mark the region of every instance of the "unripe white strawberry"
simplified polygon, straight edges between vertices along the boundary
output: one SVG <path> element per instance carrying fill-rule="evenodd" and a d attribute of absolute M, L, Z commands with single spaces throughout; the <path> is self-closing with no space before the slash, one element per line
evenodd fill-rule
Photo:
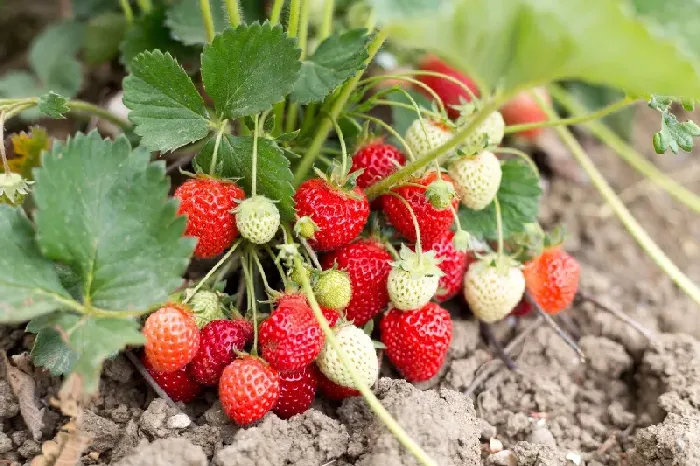
<path fill-rule="evenodd" d="M 505 124 L 503 117 L 500 112 L 496 111 L 488 116 L 468 137 L 463 144 L 468 152 L 476 152 L 487 146 L 496 146 L 500 144 L 504 137 Z M 458 127 L 463 128 L 468 125 L 472 117 L 471 115 L 465 115 L 458 120 Z"/>
<path fill-rule="evenodd" d="M 419 158 L 431 152 L 453 138 L 453 130 L 446 124 L 442 122 L 426 119 L 416 119 L 407 130 L 405 136 L 406 143 L 415 158 Z"/>
<path fill-rule="evenodd" d="M 496 156 L 491 152 L 484 150 L 476 155 L 463 157 L 452 162 L 449 167 L 448 173 L 452 180 L 463 205 L 474 210 L 481 210 L 488 206 L 494 199 L 498 191 L 502 177 L 501 166 Z"/>
<path fill-rule="evenodd" d="M 372 339 L 361 329 L 350 324 L 334 329 L 336 338 L 342 351 L 355 370 L 367 386 L 372 386 L 378 378 L 378 360 Z M 347 387 L 358 389 L 349 373 L 343 365 L 338 354 L 330 343 L 326 341 L 316 361 L 317 366 L 326 377 L 337 384 Z"/>
<path fill-rule="evenodd" d="M 194 318 L 198 328 L 202 328 L 212 321 L 215 320 L 225 319 L 226 317 L 219 301 L 218 295 L 215 292 L 204 290 L 199 291 L 191 297 L 188 304 L 192 309 Z M 185 294 L 191 293 L 192 289 L 188 289 Z"/>
<path fill-rule="evenodd" d="M 319 304 L 324 307 L 337 310 L 341 310 L 347 307 L 350 301 L 352 293 L 352 285 L 348 273 L 344 271 L 333 269 L 321 272 L 313 288 L 314 294 Z"/>
<path fill-rule="evenodd" d="M 475 263 L 471 264 L 464 278 L 463 291 L 471 310 L 478 319 L 484 322 L 495 322 L 504 319 L 520 301 L 525 291 L 525 278 L 516 261 L 502 256 L 500 260 L 492 255 L 484 258 Z"/>
<path fill-rule="evenodd" d="M 403 244 L 399 261 L 395 262 L 387 280 L 387 290 L 393 306 L 398 309 L 406 311 L 418 309 L 427 304 L 437 291 L 440 278 L 443 274 L 438 265 L 439 261 L 435 257 L 435 251 L 429 251 L 419 254 L 410 250 Z"/>
<path fill-rule="evenodd" d="M 241 236 L 256 244 L 264 244 L 268 242 L 275 236 L 280 224 L 280 214 L 278 209 L 270 199 L 260 195 L 256 195 L 241 202 L 234 211 L 236 218 L 236 223 Z"/>

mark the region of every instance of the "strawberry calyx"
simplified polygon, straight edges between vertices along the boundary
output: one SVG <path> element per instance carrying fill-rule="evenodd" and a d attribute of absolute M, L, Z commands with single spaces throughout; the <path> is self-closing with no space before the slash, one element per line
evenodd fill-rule
<path fill-rule="evenodd" d="M 13 205 L 19 204 L 30 191 L 30 185 L 34 183 L 33 181 L 25 180 L 21 175 L 14 173 L 2 173 L 0 176 L 0 203 L 4 200 L 10 204 Z"/>
<path fill-rule="evenodd" d="M 439 177 L 438 179 L 430 183 L 427 188 L 425 194 L 428 200 L 435 209 L 442 210 L 449 208 L 456 195 L 454 184 Z"/>
<path fill-rule="evenodd" d="M 312 239 L 315 235 L 315 234 L 319 229 L 317 225 L 310 216 L 305 216 L 298 218 L 294 226 L 294 232 L 300 237 L 306 239 Z"/>
<path fill-rule="evenodd" d="M 403 243 L 399 255 L 399 260 L 391 262 L 392 267 L 398 268 L 411 274 L 411 277 L 416 280 L 426 277 L 441 277 L 443 273 L 439 266 L 441 259 L 437 258 L 435 251 L 422 251 L 415 252 L 410 249 Z"/>

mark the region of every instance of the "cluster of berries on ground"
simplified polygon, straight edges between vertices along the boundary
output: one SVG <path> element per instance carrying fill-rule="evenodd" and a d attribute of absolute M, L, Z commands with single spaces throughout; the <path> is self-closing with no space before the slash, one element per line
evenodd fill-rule
<path fill-rule="evenodd" d="M 253 423 L 272 411 L 284 419 L 307 410 L 318 392 L 332 401 L 359 395 L 361 387 L 371 387 L 378 378 L 379 363 L 371 325 L 377 319 L 379 339 L 389 360 L 408 382 L 421 382 L 436 376 L 444 362 L 452 337 L 452 317 L 440 304 L 461 294 L 476 318 L 488 323 L 530 311 L 524 294 L 548 314 L 567 308 L 576 293 L 579 275 L 578 263 L 558 246 L 548 246 L 525 260 L 512 257 L 500 247 L 491 251 L 492 245 L 473 241 L 454 218 L 459 205 L 478 211 L 494 202 L 502 177 L 500 161 L 491 149 L 499 145 L 504 137 L 504 119 L 510 124 L 527 123 L 541 117 L 523 96 L 484 120 L 465 144 L 439 162 L 396 184 L 370 203 L 365 190 L 385 179 L 412 160 L 418 159 L 450 140 L 455 131 L 469 122 L 469 113 L 458 109 L 473 96 L 454 80 L 473 87 L 467 78 L 430 57 L 422 68 L 454 78 L 421 77 L 450 108 L 444 119 L 417 118 L 405 134 L 405 150 L 400 150 L 380 137 L 364 141 L 354 153 L 350 169 L 306 180 L 295 192 L 296 225 L 283 226 L 275 203 L 261 195 L 248 196 L 235 182 L 200 176 L 187 181 L 174 192 L 180 200 L 180 214 L 188 217 L 186 235 L 198 238 L 195 258 L 216 258 L 230 249 L 239 237 L 254 247 L 283 237 L 288 247 L 295 241 L 309 248 L 293 257 L 298 261 L 282 260 L 285 289 L 269 295 L 273 311 L 260 321 L 223 311 L 222 294 L 209 289 L 185 294 L 182 302 L 170 302 L 149 316 L 142 330 L 147 338 L 142 362 L 158 385 L 175 401 L 191 402 L 205 386 L 218 387 L 220 402 L 230 418 L 241 426 Z M 325 337 L 323 319 L 335 337 L 335 345 Z M 526 138 L 538 137 L 535 130 L 519 135 Z"/>

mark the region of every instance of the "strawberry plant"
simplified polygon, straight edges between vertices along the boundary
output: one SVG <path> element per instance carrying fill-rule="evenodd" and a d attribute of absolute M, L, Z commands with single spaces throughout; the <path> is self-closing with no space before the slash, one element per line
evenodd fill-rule
<path fill-rule="evenodd" d="M 172 401 L 192 402 L 207 386 L 216 388 L 226 414 L 240 426 L 256 422 L 272 411 L 285 418 L 307 410 L 318 392 L 332 401 L 359 395 L 421 464 L 435 464 L 381 405 L 370 389 L 380 374 L 377 348 L 385 345 L 387 357 L 408 381 L 424 381 L 438 374 L 452 339 L 452 316 L 438 303 L 463 295 L 473 316 L 487 324 L 534 309 L 548 319 L 571 305 L 578 288 L 579 266 L 539 225 L 540 172 L 528 153 L 512 145 L 536 141 L 546 130 L 559 136 L 635 240 L 677 284 L 700 305 L 700 288 L 671 262 L 623 205 L 567 126 L 580 124 L 679 201 L 700 212 L 700 200 L 633 151 L 609 118 L 644 100 L 661 114 L 660 131 L 648 138 L 657 152 L 690 150 L 700 130 L 692 121 L 678 121 L 674 101 L 689 109 L 700 94 L 700 58 L 694 55 L 694 25 L 669 17 L 668 8 L 640 0 L 571 0 L 563 3 L 540 0 L 370 0 L 353 10 L 349 2 L 319 1 L 321 15 L 313 18 L 311 0 L 256 2 L 185 0 L 178 2 L 119 2 L 122 10 L 75 10 L 75 18 L 50 27 L 31 44 L 28 70 L 0 78 L 0 136 L 10 118 L 60 118 L 83 112 L 115 124 L 124 134 L 110 139 L 93 130 L 52 142 L 41 128 L 12 137 L 12 153 L 0 144 L 0 323 L 23 323 L 34 337 L 33 363 L 65 378 L 87 396 L 96 394 L 104 361 L 144 346 L 140 365 Z M 121 85 L 129 120 L 98 105 L 75 99 L 83 85 L 81 55 L 88 64 L 104 63 L 117 57 L 127 73 Z M 397 57 L 408 69 L 381 70 L 379 52 Z M 559 118 L 552 104 L 568 116 Z"/>

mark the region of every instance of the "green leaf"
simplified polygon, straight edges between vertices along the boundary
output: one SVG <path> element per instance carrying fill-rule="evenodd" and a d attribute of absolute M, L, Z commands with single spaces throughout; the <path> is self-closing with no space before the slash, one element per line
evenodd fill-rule
<path fill-rule="evenodd" d="M 80 46 L 84 32 L 84 25 L 73 21 L 66 21 L 49 27 L 42 32 L 33 42 L 29 51 L 29 62 L 46 91 L 52 90 L 60 94 L 72 97 L 76 95 L 82 84 L 82 66 L 75 58 Z"/>
<path fill-rule="evenodd" d="M 16 98 L 33 97 L 38 95 L 42 92 L 36 79 L 32 74 L 22 71 L 12 71 L 0 78 L 0 96 L 7 98 Z"/>
<path fill-rule="evenodd" d="M 187 0 L 183 0 L 168 8 L 166 23 L 170 29 L 173 37 L 179 41 L 187 45 L 203 45 L 209 42 L 207 38 L 201 14 L 200 6 L 198 1 Z M 223 2 L 217 0 L 213 0 L 211 10 L 216 33 L 222 32 L 229 25 L 228 19 Z"/>
<path fill-rule="evenodd" d="M 143 150 L 132 151 L 127 139 L 122 137 L 115 141 L 103 140 L 94 132 L 89 135 L 80 134 L 67 142 L 57 142 L 49 153 L 44 154 L 41 168 L 35 171 L 36 186 L 35 190 L 37 239 L 44 255 L 69 267 L 80 279 L 84 302 L 106 310 L 127 311 L 141 311 L 166 300 L 170 292 L 179 286 L 193 248 L 193 239 L 181 237 L 185 226 L 185 218 L 176 216 L 177 202 L 168 199 L 169 183 L 162 163 L 149 163 L 150 154 Z"/>
<path fill-rule="evenodd" d="M 40 330 L 37 335 L 31 353 L 34 364 L 47 370 L 54 376 L 58 376 L 70 373 L 78 359 L 78 355 L 64 342 L 59 332 L 55 328 L 47 327 Z"/>
<path fill-rule="evenodd" d="M 369 38 L 365 29 L 354 29 L 340 35 L 336 34 L 323 41 L 312 56 L 302 63 L 300 74 L 294 86 L 291 96 L 292 100 L 305 104 L 321 101 L 335 89 L 356 73 L 363 68 L 368 56 L 366 48 Z"/>
<path fill-rule="evenodd" d="M 126 20 L 123 14 L 114 12 L 108 12 L 91 19 L 86 26 L 85 36 L 83 46 L 83 55 L 86 61 L 91 64 L 99 64 L 107 62 L 111 60 L 118 55 L 121 42 L 124 38 L 127 30 L 127 25 Z"/>
<path fill-rule="evenodd" d="M 692 121 L 679 122 L 674 114 L 669 109 L 662 114 L 662 128 L 660 132 L 656 133 L 653 140 L 655 151 L 659 154 L 663 154 L 670 148 L 673 153 L 677 154 L 681 149 L 686 152 L 691 152 L 694 146 L 694 138 L 700 136 L 700 128 Z"/>
<path fill-rule="evenodd" d="M 391 1 L 381 0 L 368 0 L 373 7 L 377 16 L 386 21 L 391 21 L 414 18 L 424 15 L 432 14 L 450 2 L 450 0 L 395 0 Z"/>
<path fill-rule="evenodd" d="M 590 112 L 594 112 L 618 101 L 624 97 L 624 92 L 604 86 L 589 84 L 581 82 L 571 82 L 566 84 L 566 89 Z M 636 106 L 628 106 L 619 111 L 604 117 L 603 122 L 607 124 L 616 134 L 626 141 L 630 141 Z"/>
<path fill-rule="evenodd" d="M 697 56 L 700 51 L 700 29 L 697 27 L 696 20 L 700 15 L 700 5 L 697 1 L 679 0 L 632 0 L 631 2 L 639 15 L 649 20 L 658 24 L 662 27 L 665 34 L 673 36 L 675 40 L 679 41 L 689 53 L 693 53 Z"/>
<path fill-rule="evenodd" d="M 113 0 L 73 0 L 72 2 L 73 12 L 76 17 L 83 19 L 92 17 L 98 14 L 118 8 L 117 3 Z"/>
<path fill-rule="evenodd" d="M 62 287 L 52 262 L 42 256 L 36 244 L 33 229 L 29 221 L 20 209 L 0 204 L 0 273 L 0 322 L 5 323 L 26 321 L 36 316 L 47 313 L 64 306 L 63 302 L 71 302 L 70 294 Z"/>
<path fill-rule="evenodd" d="M 290 163 L 282 151 L 273 141 L 260 138 L 258 141 L 257 194 L 262 194 L 274 201 L 279 201 L 277 205 L 283 218 L 288 221 L 294 219 L 294 190 L 292 186 L 293 175 L 289 167 Z M 237 182 L 247 193 L 251 195 L 253 137 L 237 137 L 230 135 L 224 135 L 219 146 L 216 174 L 226 178 L 239 178 Z M 212 138 L 205 146 L 195 159 L 195 165 L 205 172 L 209 171 L 215 143 Z"/>
<path fill-rule="evenodd" d="M 150 150 L 170 151 L 203 138 L 210 132 L 210 124 L 204 102 L 191 80 L 173 57 L 156 50 L 152 52 L 145 52 L 135 57 L 132 63 L 132 74 L 124 79 L 124 104 L 131 109 L 129 117 L 136 125 L 135 132 L 142 137 L 141 143 Z"/>
<path fill-rule="evenodd" d="M 217 114 L 221 119 L 234 119 L 268 110 L 276 103 L 282 100 L 291 91 L 299 73 L 300 64 L 299 60 L 300 52 L 294 39 L 290 39 L 279 25 L 273 27 L 268 23 L 261 25 L 256 23 L 250 26 L 242 25 L 234 29 L 227 29 L 209 45 L 205 46 L 202 56 L 202 76 L 206 91 L 215 102 Z"/>
<path fill-rule="evenodd" d="M 447 2 L 433 14 L 423 13 L 410 19 L 396 20 L 394 15 L 387 14 L 379 20 L 389 24 L 389 32 L 393 39 L 403 45 L 429 50 L 443 57 L 487 88 L 502 87 L 506 92 L 559 79 L 575 78 L 620 89 L 632 95 L 662 94 L 696 98 L 700 96 L 700 67 L 696 58 L 682 50 L 673 39 L 673 33 L 663 37 L 662 32 L 631 12 L 627 1 L 593 0 L 454 0 Z M 383 0 L 385 13 L 398 9 L 405 0 Z M 425 8 L 440 3 L 434 1 L 426 2 Z"/>
<path fill-rule="evenodd" d="M 55 92 L 52 91 L 44 95 L 39 98 L 38 107 L 39 111 L 53 118 L 60 119 L 65 118 L 63 115 L 71 110 L 67 105 L 68 100 Z"/>
<path fill-rule="evenodd" d="M 497 196 L 501 209 L 504 239 L 524 230 L 525 224 L 537 222 L 539 198 L 541 191 L 539 184 L 539 178 L 528 164 L 519 159 L 511 159 L 502 163 L 502 181 Z M 459 217 L 463 229 L 480 239 L 497 239 L 496 211 L 493 201 L 487 208 L 477 211 L 460 206 Z"/>

